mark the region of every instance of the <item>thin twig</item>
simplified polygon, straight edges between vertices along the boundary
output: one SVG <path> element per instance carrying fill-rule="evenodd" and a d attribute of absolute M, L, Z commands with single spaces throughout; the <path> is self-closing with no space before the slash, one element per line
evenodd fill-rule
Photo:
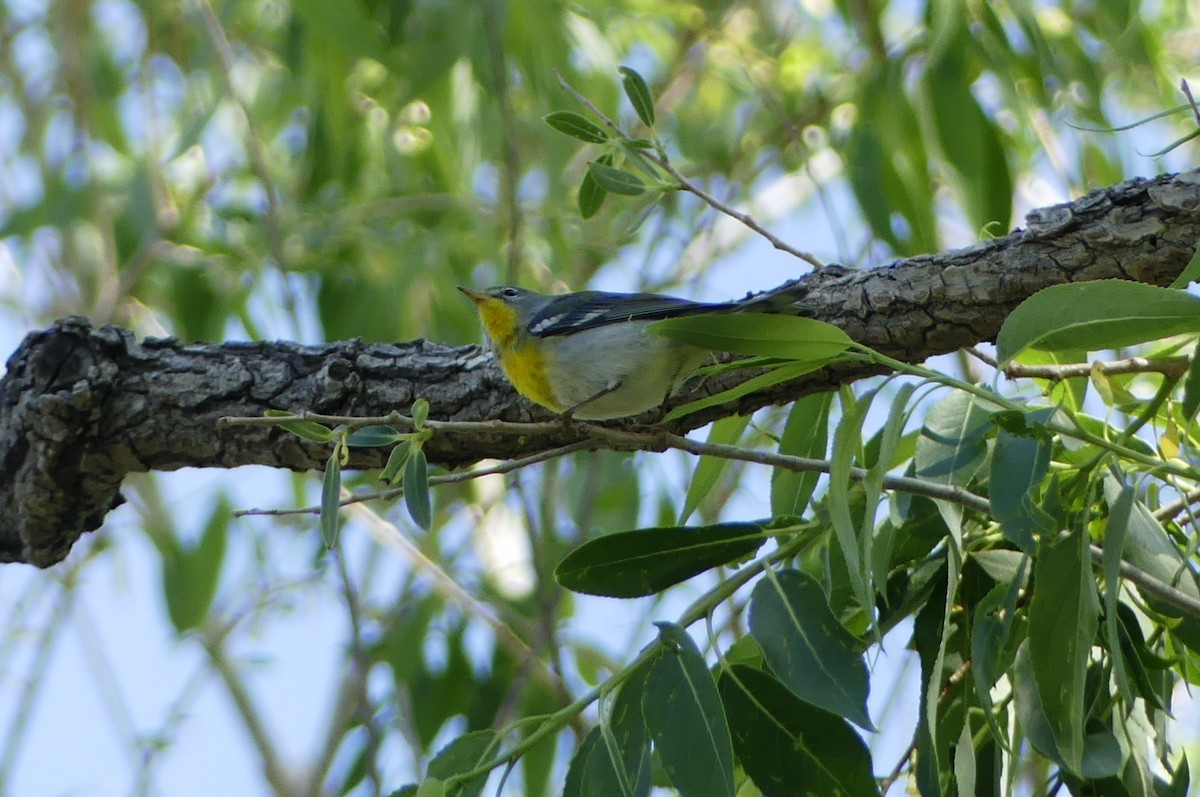
<path fill-rule="evenodd" d="M 1092 363 L 1071 363 L 1055 365 L 1031 365 L 1012 363 L 1000 370 L 1010 378 L 1038 378 L 1059 381 L 1069 378 L 1089 377 L 1094 369 L 1106 375 L 1116 375 L 1136 373 L 1160 373 L 1177 379 L 1185 375 L 1190 364 L 1189 358 L 1180 356 L 1154 360 L 1142 357 L 1134 357 L 1111 361 L 1099 361 Z M 972 346 L 964 351 L 994 369 L 999 367 L 998 361 L 993 356 Z"/>
<path fill-rule="evenodd" d="M 247 102 L 240 96 L 234 84 L 233 75 L 235 69 L 233 52 L 222 26 L 208 0 L 193 0 L 202 17 L 220 64 L 222 77 L 229 93 L 243 113 L 247 126 L 247 153 L 251 168 L 262 186 L 267 201 L 266 226 L 268 248 L 279 269 L 285 268 L 282 228 L 280 219 L 278 193 L 268 170 L 262 139 L 256 120 Z"/>
<path fill-rule="evenodd" d="M 1169 504 L 1162 506 L 1152 513 L 1154 518 L 1160 522 L 1167 522 L 1188 509 L 1191 505 L 1200 500 L 1200 486 L 1186 493 L 1179 499 Z"/>
<path fill-rule="evenodd" d="M 1123 560 L 1119 563 L 1121 576 L 1137 585 L 1142 591 L 1153 595 L 1196 617 L 1200 617 L 1200 600 L 1156 578 Z M 1092 543 L 1089 547 L 1092 560 L 1098 567 L 1103 565 L 1104 549 Z"/>
<path fill-rule="evenodd" d="M 445 484 L 461 483 L 485 476 L 508 473 L 525 467 L 580 451 L 599 448 L 597 441 L 589 439 L 575 442 L 523 457 L 505 461 L 492 466 L 448 474 L 441 474 L 430 477 L 428 482 L 431 486 Z M 232 514 L 236 517 L 255 515 L 278 516 L 308 514 L 318 515 L 321 510 L 320 506 L 309 506 L 301 508 L 277 509 L 249 509 L 236 511 Z M 390 489 L 365 493 L 355 493 L 339 501 L 340 508 L 370 500 L 385 500 L 395 498 L 403 494 L 403 487 L 396 487 Z"/>
<path fill-rule="evenodd" d="M 499 110 L 504 166 L 502 173 L 500 203 L 508 211 L 507 252 L 507 283 L 516 284 L 523 253 L 521 244 L 522 218 L 518 190 L 520 167 L 517 134 L 510 105 L 509 83 L 502 39 L 503 30 L 497 9 L 500 0 L 486 0 L 481 5 L 484 21 L 485 39 L 487 43 L 495 93 L 495 100 Z"/>
<path fill-rule="evenodd" d="M 364 642 L 360 602 L 345 559 L 345 548 L 337 548 L 329 552 L 335 560 L 350 625 L 350 658 L 353 666 L 347 678 L 354 693 L 354 708 L 352 712 L 367 732 L 367 741 L 363 756 L 366 768 L 366 778 L 371 782 L 373 794 L 383 794 L 383 787 L 378 766 L 379 754 L 383 740 L 383 733 L 376 723 L 367 686 L 367 675 L 372 664 Z M 320 783 L 313 783 L 313 787 L 319 787 Z"/>
<path fill-rule="evenodd" d="M 678 184 L 680 188 L 693 194 L 710 206 L 736 220 L 766 239 L 777 249 L 788 253 L 818 268 L 822 268 L 826 264 L 814 255 L 794 247 L 771 232 L 748 213 L 736 209 L 713 196 L 687 178 L 672 165 L 664 150 L 660 147 L 657 155 L 643 150 L 642 155 L 668 173 Z M 555 73 L 560 86 L 595 115 L 621 140 L 628 141 L 632 139 L 617 124 L 570 84 L 557 69 Z"/>
<path fill-rule="evenodd" d="M 486 623 L 496 635 L 497 642 L 519 662 L 532 665 L 534 676 L 555 694 L 569 694 L 561 681 L 508 624 L 494 614 L 489 606 L 475 598 L 439 565 L 427 556 L 394 525 L 363 504 L 356 504 L 348 508 L 349 517 L 360 520 L 368 532 L 379 544 L 399 553 L 415 567 L 432 578 L 435 590 L 444 598 L 458 605 L 469 615 Z"/>

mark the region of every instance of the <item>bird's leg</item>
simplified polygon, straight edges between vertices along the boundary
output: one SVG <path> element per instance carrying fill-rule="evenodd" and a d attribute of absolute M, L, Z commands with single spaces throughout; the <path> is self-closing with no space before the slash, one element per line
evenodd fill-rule
<path fill-rule="evenodd" d="M 565 424 L 571 423 L 576 412 L 599 399 L 614 392 L 622 387 L 623 382 L 619 380 L 592 396 L 570 407 L 559 415 Z"/>

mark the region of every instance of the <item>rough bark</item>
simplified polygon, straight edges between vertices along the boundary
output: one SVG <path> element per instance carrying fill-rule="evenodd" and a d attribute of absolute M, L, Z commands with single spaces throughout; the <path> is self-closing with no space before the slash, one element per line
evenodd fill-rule
<path fill-rule="evenodd" d="M 261 464 L 298 470 L 321 469 L 329 451 L 276 428 L 218 426 L 222 416 L 260 416 L 266 408 L 343 415 L 380 415 L 408 408 L 417 396 L 431 401 L 431 419 L 541 421 L 548 415 L 516 396 L 490 358 L 474 346 L 452 347 L 421 341 L 389 345 L 352 340 L 311 347 L 284 342 L 189 344 L 172 339 L 135 340 L 131 332 L 110 326 L 94 328 L 83 318 L 69 318 L 29 335 L 10 359 L 0 387 L 0 560 L 48 566 L 62 559 L 82 532 L 99 528 L 108 510 L 120 503 L 119 487 L 127 472 Z M 815 316 L 844 328 L 853 338 L 894 358 L 914 362 L 993 338 L 1007 314 L 1024 299 L 1048 285 L 1116 277 L 1164 286 L 1182 271 L 1200 240 L 1200 171 L 1125 182 L 1028 215 L 1025 229 L 963 249 L 903 260 L 884 268 L 861 271 L 828 268 L 786 286 Z M 533 452 L 578 439 L 579 432 L 565 427 L 516 436 L 503 434 L 437 435 L 425 449 L 431 462 L 448 467 Z M 837 366 L 686 418 L 677 428 L 689 430 L 719 417 L 780 403 L 873 373 L 866 367 Z M 379 468 L 387 451 L 356 449 L 350 468 Z M 698 390 L 710 395 L 747 376 L 736 372 L 706 381 Z"/>

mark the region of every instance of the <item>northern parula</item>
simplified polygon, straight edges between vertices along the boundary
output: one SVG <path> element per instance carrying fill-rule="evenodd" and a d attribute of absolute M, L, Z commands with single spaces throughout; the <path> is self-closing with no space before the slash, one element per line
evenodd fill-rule
<path fill-rule="evenodd" d="M 517 287 L 501 286 L 478 291 L 458 286 L 476 305 L 487 339 L 509 381 L 520 394 L 556 413 L 585 420 L 602 420 L 635 415 L 660 405 L 708 357 L 709 350 L 649 333 L 646 328 L 653 321 L 694 314 L 732 312 L 747 308 L 748 302 L 700 303 L 672 296 L 648 293 L 625 294 L 593 291 L 548 295 Z"/>

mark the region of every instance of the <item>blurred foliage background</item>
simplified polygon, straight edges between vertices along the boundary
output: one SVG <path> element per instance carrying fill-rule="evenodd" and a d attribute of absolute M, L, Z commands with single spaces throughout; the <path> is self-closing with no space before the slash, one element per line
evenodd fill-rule
<path fill-rule="evenodd" d="M 551 110 L 580 110 L 555 73 L 638 134 L 616 67 L 629 64 L 645 76 L 657 100 L 657 129 L 678 169 L 722 201 L 749 211 L 784 239 L 828 261 L 862 268 L 1008 231 L 1026 210 L 1126 178 L 1184 166 L 1183 156 L 1145 157 L 1188 129 L 1186 113 L 1119 136 L 1083 132 L 1071 126 L 1110 127 L 1179 104 L 1178 82 L 1200 58 L 1196 2 L 879 0 L 735 0 L 731 2 L 504 0 L 5 1 L 0 10 L 0 329 L 9 352 L 23 333 L 69 313 L 195 341 L 248 338 L 477 341 L 476 317 L 453 286 L 519 283 L 539 289 L 669 290 L 711 300 L 768 288 L 807 269 L 690 194 L 664 190 L 633 199 L 611 196 L 594 218 L 580 220 L 575 192 L 596 150 L 558 134 L 541 120 Z M 246 474 L 145 476 L 128 484 L 129 503 L 52 572 L 0 571 L 4 643 L 0 661 L 0 792 L 208 793 L 214 787 L 281 794 L 384 793 L 417 776 L 438 745 L 459 732 L 561 707 L 565 694 L 535 680 L 493 637 L 474 606 L 451 601 L 408 561 L 395 559 L 349 527 L 343 557 L 325 557 L 311 515 L 231 519 L 230 507 L 313 504 L 315 479 L 247 470 Z M 606 604 L 561 596 L 549 573 L 579 538 L 677 516 L 686 462 L 669 456 L 592 454 L 502 479 L 436 492 L 435 533 L 418 538 L 422 549 L 546 657 L 569 691 L 593 682 L 648 639 L 647 620 L 687 600 L 645 601 L 615 622 Z M 570 732 L 526 759 L 513 781 L 528 795 L 557 792 L 570 746 Z M 713 521 L 762 496 L 766 486 L 733 467 L 700 503 L 700 517 Z M 70 735 L 106 741 L 63 748 L 54 741 L 82 704 L 96 706 Z M 758 417 L 755 435 L 778 428 L 782 414 Z M 887 672 L 902 685 L 902 663 Z"/>

